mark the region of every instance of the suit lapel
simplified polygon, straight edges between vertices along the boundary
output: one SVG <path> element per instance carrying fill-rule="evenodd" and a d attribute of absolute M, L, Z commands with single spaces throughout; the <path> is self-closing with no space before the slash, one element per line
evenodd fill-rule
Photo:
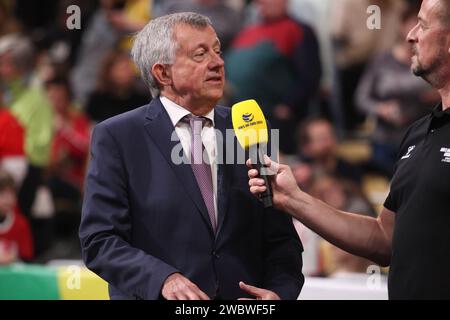
<path fill-rule="evenodd" d="M 177 141 L 172 141 L 172 134 L 174 134 L 174 128 L 169 117 L 169 116 L 158 98 L 155 98 L 149 105 L 144 126 L 147 132 L 175 173 L 176 176 L 200 212 L 205 221 L 208 225 L 212 233 L 212 228 L 208 213 L 199 188 L 196 181 L 190 165 L 185 162 L 179 165 L 175 164 L 172 160 L 172 150 L 181 142 Z"/>

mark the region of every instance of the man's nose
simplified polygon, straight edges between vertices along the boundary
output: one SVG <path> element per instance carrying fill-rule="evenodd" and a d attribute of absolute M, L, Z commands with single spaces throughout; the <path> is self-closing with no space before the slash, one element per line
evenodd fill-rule
<path fill-rule="evenodd" d="M 417 32 L 418 24 L 412 29 L 411 29 L 406 38 L 406 41 L 410 43 L 415 43 L 417 40 Z"/>
<path fill-rule="evenodd" d="M 210 64 L 210 67 L 213 68 L 219 68 L 224 67 L 224 61 L 220 54 L 218 53 L 214 53 L 213 52 L 212 57 Z"/>

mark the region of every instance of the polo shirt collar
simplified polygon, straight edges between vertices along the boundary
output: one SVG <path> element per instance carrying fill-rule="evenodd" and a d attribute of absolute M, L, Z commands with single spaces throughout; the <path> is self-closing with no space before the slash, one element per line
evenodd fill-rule
<path fill-rule="evenodd" d="M 429 118 L 428 127 L 428 133 L 433 132 L 441 127 L 450 123 L 450 108 L 447 108 L 444 112 L 442 107 L 442 103 L 439 103 L 432 111 Z"/>
<path fill-rule="evenodd" d="M 443 110 L 442 103 L 440 103 L 433 109 L 432 113 L 432 117 L 434 118 L 438 118 L 449 117 L 450 115 L 450 108 L 447 108 L 444 112 Z"/>

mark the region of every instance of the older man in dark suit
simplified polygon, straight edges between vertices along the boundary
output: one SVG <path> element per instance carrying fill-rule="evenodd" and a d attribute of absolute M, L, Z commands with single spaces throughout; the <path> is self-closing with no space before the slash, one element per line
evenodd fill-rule
<path fill-rule="evenodd" d="M 303 283 L 301 254 L 302 248 L 289 217 L 265 208 L 248 191 L 247 172 L 244 164 L 223 164 L 220 160 L 225 148 L 216 135 L 226 136 L 225 131 L 232 128 L 230 110 L 216 105 L 223 94 L 224 80 L 224 63 L 221 57 L 220 43 L 209 19 L 195 13 L 180 13 L 154 19 L 136 36 L 132 53 L 133 57 L 154 98 L 150 104 L 100 123 L 94 130 L 80 232 L 84 260 L 87 266 L 110 284 L 110 297 L 118 299 L 235 299 L 239 298 L 276 299 L 297 299 Z M 180 161 L 177 150 L 190 162 Z"/>

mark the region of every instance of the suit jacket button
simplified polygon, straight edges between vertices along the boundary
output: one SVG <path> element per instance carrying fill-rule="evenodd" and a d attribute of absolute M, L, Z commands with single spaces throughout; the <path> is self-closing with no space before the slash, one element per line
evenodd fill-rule
<path fill-rule="evenodd" d="M 216 251 L 213 251 L 212 254 L 216 259 L 219 259 L 220 257 L 219 253 L 218 255 Z"/>

